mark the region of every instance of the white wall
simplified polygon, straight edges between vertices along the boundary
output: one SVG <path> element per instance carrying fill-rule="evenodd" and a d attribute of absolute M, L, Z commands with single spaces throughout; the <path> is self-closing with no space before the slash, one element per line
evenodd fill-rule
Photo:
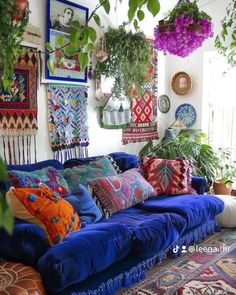
<path fill-rule="evenodd" d="M 169 113 L 160 115 L 158 119 L 160 137 L 163 135 L 163 130 L 169 126 L 174 120 L 174 113 L 177 106 L 184 102 L 188 102 L 194 105 L 197 110 L 198 116 L 196 124 L 192 127 L 198 128 L 201 127 L 202 91 L 202 85 L 203 51 L 213 49 L 214 37 L 210 40 L 206 41 L 203 47 L 188 57 L 184 59 L 173 56 L 164 57 L 160 52 L 159 65 L 159 94 L 168 94 L 171 100 L 171 109 Z M 143 144 L 131 144 L 123 146 L 121 141 L 122 137 L 122 130 L 106 130 L 99 127 L 98 112 L 96 108 L 99 104 L 96 100 L 94 94 L 94 86 L 93 82 L 89 82 L 88 108 L 89 134 L 90 140 L 89 151 L 89 155 L 94 155 L 103 154 L 114 151 L 125 151 L 134 153 L 138 153 Z M 37 137 L 37 152 L 38 160 L 43 160 L 53 157 L 50 150 L 47 117 L 47 108 L 46 85 L 41 85 L 38 91 L 38 117 L 39 129 Z M 193 90 L 189 95 L 182 97 L 175 95 L 171 89 L 170 85 L 172 76 L 179 71 L 185 71 L 189 73 L 193 80 Z M 40 47 L 44 52 L 45 36 L 45 0 L 29 0 L 31 13 L 30 16 L 30 22 L 34 25 L 39 26 L 43 34 L 42 43 Z M 172 8 L 177 1 L 173 0 L 169 1 L 161 0 L 162 7 L 162 11 L 154 20 L 150 15 L 146 18 L 141 27 L 147 36 L 152 35 L 153 29 L 157 23 L 158 19 L 161 19 L 165 15 L 167 10 Z M 228 1 L 214 0 L 202 7 L 212 16 L 217 31 L 220 21 L 223 16 L 225 7 Z M 108 16 L 100 10 L 100 15 L 102 18 L 102 23 L 106 26 L 111 25 L 115 26 L 122 23 L 127 14 L 127 1 L 123 1 L 123 6 L 119 7 L 116 14 L 112 13 Z M 98 1 L 74 0 L 77 3 L 88 7 L 92 10 Z"/>
<path fill-rule="evenodd" d="M 204 42 L 202 47 L 199 48 L 194 52 L 185 58 L 178 57 L 168 55 L 166 63 L 167 64 L 166 73 L 167 73 L 166 78 L 167 86 L 166 91 L 170 98 L 171 102 L 171 107 L 168 119 L 170 125 L 175 119 L 175 111 L 178 106 L 183 103 L 188 103 L 192 104 L 195 108 L 197 112 L 197 119 L 195 123 L 191 128 L 197 129 L 202 127 L 202 115 L 204 106 L 203 101 L 203 66 L 204 52 L 216 50 L 214 46 L 215 37 L 221 29 L 220 21 L 224 16 L 226 12 L 226 7 L 230 1 L 214 0 L 200 0 L 201 9 L 203 10 L 211 16 L 214 26 L 214 37 L 209 39 Z M 192 79 L 192 91 L 188 94 L 184 96 L 179 96 L 174 93 L 171 88 L 171 82 L 173 75 L 180 71 L 184 71 L 188 73 Z"/>

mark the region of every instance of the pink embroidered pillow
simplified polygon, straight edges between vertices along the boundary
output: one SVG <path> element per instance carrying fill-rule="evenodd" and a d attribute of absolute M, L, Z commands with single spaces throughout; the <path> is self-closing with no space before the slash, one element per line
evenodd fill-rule
<path fill-rule="evenodd" d="M 189 187 L 191 187 L 191 181 L 190 170 L 191 168 L 188 160 L 180 158 L 175 160 L 159 159 L 155 157 L 147 158 L 149 157 L 144 157 L 141 162 L 142 166 L 142 172 L 145 178 L 155 189 L 158 195 L 170 195 L 185 194 L 189 193 Z"/>
<path fill-rule="evenodd" d="M 130 169 L 122 174 L 114 176 L 107 176 L 94 179 L 88 182 L 93 191 L 93 193 L 97 198 L 99 202 L 103 212 L 106 217 L 117 211 L 127 208 L 131 207 L 147 199 L 156 195 L 156 191 L 143 177 L 136 169 Z"/>

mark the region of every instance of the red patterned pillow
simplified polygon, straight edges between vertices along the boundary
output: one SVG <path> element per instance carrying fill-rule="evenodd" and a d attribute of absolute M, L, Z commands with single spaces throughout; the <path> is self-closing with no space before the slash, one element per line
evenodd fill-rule
<path fill-rule="evenodd" d="M 94 179 L 88 182 L 99 202 L 103 212 L 106 217 L 117 211 L 123 210 L 123 209 L 131 207 L 139 203 L 148 198 L 156 195 L 156 191 L 143 177 L 136 169 L 130 169 L 122 174 L 114 176 L 107 176 Z"/>
<path fill-rule="evenodd" d="M 180 158 L 174 160 L 160 159 L 155 157 L 147 158 L 149 157 L 144 157 L 141 162 L 142 166 L 142 172 L 147 181 L 154 187 L 158 195 L 170 195 L 185 194 L 189 193 L 189 187 L 191 187 L 191 180 L 190 171 L 191 167 L 188 160 Z"/>

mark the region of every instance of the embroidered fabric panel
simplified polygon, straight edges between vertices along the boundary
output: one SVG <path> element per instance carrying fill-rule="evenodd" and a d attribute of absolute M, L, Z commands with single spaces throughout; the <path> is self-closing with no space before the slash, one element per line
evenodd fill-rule
<path fill-rule="evenodd" d="M 142 142 L 150 140 L 158 139 L 157 120 L 156 122 L 157 110 L 157 87 L 158 81 L 157 62 L 157 51 L 153 47 L 153 42 L 154 41 L 150 40 L 150 44 L 151 48 L 150 53 L 152 56 L 152 60 L 153 66 L 150 70 L 149 68 L 147 76 L 150 79 L 146 86 L 143 95 L 138 98 L 133 98 L 131 105 L 131 115 L 132 117 L 130 125 L 127 128 L 123 129 L 123 144 L 127 144 L 133 142 Z"/>
<path fill-rule="evenodd" d="M 8 92 L 0 88 L 0 145 L 4 153 L 3 155 L 6 163 L 11 164 L 20 164 L 31 163 L 31 160 L 37 161 L 36 156 L 36 140 L 35 136 L 38 128 L 37 123 L 37 88 L 38 66 L 38 53 L 36 49 L 25 47 L 25 54 L 19 58 L 18 62 L 15 67 L 14 74 L 14 80 Z"/>
<path fill-rule="evenodd" d="M 52 84 L 48 86 L 48 98 L 49 120 L 49 128 L 51 147 L 55 158 L 63 162 L 68 159 L 75 157 L 83 158 L 88 156 L 88 152 L 87 148 L 89 144 L 87 117 L 87 86 L 60 85 Z"/>

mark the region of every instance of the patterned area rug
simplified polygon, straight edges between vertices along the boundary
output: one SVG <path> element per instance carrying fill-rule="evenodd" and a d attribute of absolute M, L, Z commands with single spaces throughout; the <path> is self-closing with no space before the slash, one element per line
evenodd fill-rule
<path fill-rule="evenodd" d="M 145 279 L 131 288 L 123 291 L 118 294 L 127 295 L 178 295 L 236 295 L 236 230 L 224 230 L 224 231 L 213 236 L 197 246 L 192 246 L 182 249 L 183 253 L 188 252 L 177 259 L 169 259 L 160 265 L 156 265 L 147 275 Z"/>

